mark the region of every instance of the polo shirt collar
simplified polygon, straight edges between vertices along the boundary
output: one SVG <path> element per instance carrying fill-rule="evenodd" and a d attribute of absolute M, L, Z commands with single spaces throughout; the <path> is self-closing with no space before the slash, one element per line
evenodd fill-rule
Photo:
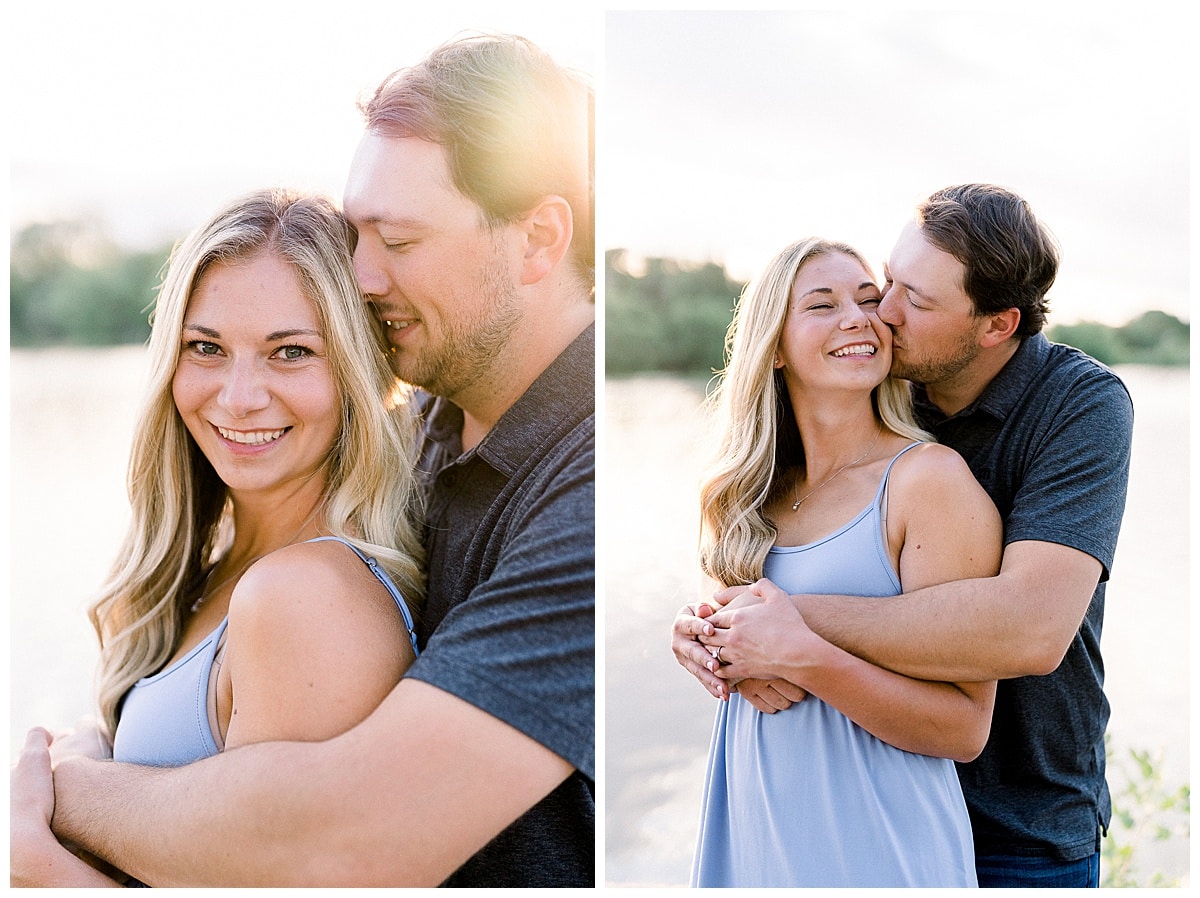
<path fill-rule="evenodd" d="M 460 455 L 456 461 L 465 462 L 475 455 L 505 475 L 511 475 L 525 463 L 531 452 L 594 413 L 595 399 L 595 323 L 588 326 L 541 374 L 473 449 Z M 453 442 L 461 452 L 460 436 L 463 420 L 461 409 L 440 396 L 435 401 L 430 424 L 430 435 L 447 445 Z"/>
<path fill-rule="evenodd" d="M 1050 343 L 1042 332 L 1021 340 L 1017 350 L 1001 370 L 989 383 L 976 400 L 947 420 L 971 415 L 977 412 L 984 412 L 999 420 L 1005 420 L 1030 388 L 1045 364 L 1050 352 Z M 923 406 L 930 409 L 936 409 L 927 398 L 922 387 L 919 395 Z"/>

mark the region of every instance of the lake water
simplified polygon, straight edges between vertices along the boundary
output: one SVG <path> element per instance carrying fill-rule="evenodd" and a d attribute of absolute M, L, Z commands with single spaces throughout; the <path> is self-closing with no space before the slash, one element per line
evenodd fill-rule
<path fill-rule="evenodd" d="M 684 885 L 689 871 L 714 702 L 676 663 L 669 650 L 669 629 L 676 609 L 697 594 L 695 492 L 703 427 L 696 412 L 703 384 L 664 377 L 606 382 L 599 487 L 598 578 L 605 635 L 599 794 L 605 844 L 605 881 L 614 885 Z M 144 350 L 133 348 L 11 352 L 10 755 L 15 755 L 30 725 L 64 728 L 89 711 L 97 647 L 83 611 L 104 577 L 128 520 L 124 483 L 129 440 L 143 375 Z M 1131 368 L 1120 370 L 1134 396 L 1137 418 L 1129 503 L 1111 582 L 1103 642 L 1115 748 L 1161 751 L 1167 783 L 1187 782 L 1189 749 L 1188 578 L 1188 379 L 1185 371 Z M 1145 856 L 1171 877 L 1187 873 L 1187 847 L 1178 840 L 1151 848 Z"/>

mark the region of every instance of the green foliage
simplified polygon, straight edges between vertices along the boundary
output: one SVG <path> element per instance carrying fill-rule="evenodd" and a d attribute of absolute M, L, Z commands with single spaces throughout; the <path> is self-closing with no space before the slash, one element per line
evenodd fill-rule
<path fill-rule="evenodd" d="M 713 263 L 692 265 L 664 258 L 646 259 L 643 273 L 631 272 L 630 255 L 625 249 L 607 251 L 605 291 L 606 373 L 619 376 L 641 372 L 660 372 L 707 375 L 723 366 L 724 339 L 733 309 L 745 284 L 730 279 L 722 266 Z M 1162 311 L 1147 311 L 1119 329 L 1095 322 L 1050 326 L 1046 334 L 1051 340 L 1075 346 L 1106 364 L 1188 365 L 1190 325 Z"/>
<path fill-rule="evenodd" d="M 649 371 L 706 375 L 723 366 L 724 339 L 736 300 L 744 285 L 730 280 L 721 266 L 715 264 L 687 265 L 664 259 L 647 259 L 644 274 L 633 274 L 628 267 L 629 258 L 623 249 L 606 252 L 605 313 L 606 373 L 618 375 Z"/>
<path fill-rule="evenodd" d="M 1136 847 L 1151 842 L 1164 842 L 1178 838 L 1186 847 L 1190 838 L 1190 787 L 1187 783 L 1172 789 L 1163 784 L 1161 752 L 1153 757 L 1148 751 L 1131 749 L 1116 767 L 1124 780 L 1124 786 L 1112 795 L 1113 813 L 1107 837 L 1102 842 L 1101 855 L 1102 887 L 1161 887 L 1178 886 L 1180 882 L 1171 879 L 1160 872 L 1146 873 L 1138 869 Z M 1110 769 L 1114 766 L 1111 746 L 1106 734 L 1106 746 Z"/>
<path fill-rule="evenodd" d="M 97 223 L 88 221 L 59 222 L 30 224 L 15 235 L 11 246 L 10 269 L 10 342 L 15 346 L 79 345 L 90 346 L 145 342 L 149 335 L 148 310 L 158 285 L 160 272 L 169 252 L 169 248 L 148 252 L 126 252 L 114 244 Z"/>
<path fill-rule="evenodd" d="M 102 345 L 145 342 L 149 334 L 148 314 L 170 247 L 144 252 L 127 252 L 116 246 L 95 221 L 61 221 L 28 225 L 13 237 L 10 262 L 10 338 L 13 346 Z M 626 250 L 606 252 L 605 316 L 607 373 L 617 375 L 650 371 L 706 375 L 722 368 L 725 333 L 744 284 L 729 278 L 723 267 L 713 263 L 691 265 L 668 259 L 648 258 L 643 273 L 631 273 Z M 1053 326 L 1046 332 L 1051 339 L 1078 347 L 1108 365 L 1127 364 L 1187 365 L 1189 361 L 1189 325 L 1162 311 L 1148 311 L 1119 329 L 1092 322 Z"/>
<path fill-rule="evenodd" d="M 1170 365 L 1189 365 L 1190 326 L 1176 317 L 1157 310 L 1145 312 L 1118 329 L 1094 322 L 1050 326 L 1047 330 L 1048 337 L 1056 342 L 1064 343 L 1080 349 L 1107 365 L 1129 364 Z"/>

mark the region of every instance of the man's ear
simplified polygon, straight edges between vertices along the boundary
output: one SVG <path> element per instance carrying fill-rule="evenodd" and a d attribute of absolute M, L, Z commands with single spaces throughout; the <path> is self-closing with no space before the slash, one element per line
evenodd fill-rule
<path fill-rule="evenodd" d="M 987 317 L 987 326 L 984 330 L 980 345 L 985 348 L 994 347 L 1005 341 L 1015 333 L 1021 321 L 1021 314 L 1019 309 L 1013 307 Z"/>
<path fill-rule="evenodd" d="M 571 207 L 564 198 L 554 195 L 549 195 L 540 199 L 518 224 L 524 239 L 521 263 L 520 284 L 527 285 L 536 283 L 557 267 L 567 254 L 573 234 L 573 220 Z"/>

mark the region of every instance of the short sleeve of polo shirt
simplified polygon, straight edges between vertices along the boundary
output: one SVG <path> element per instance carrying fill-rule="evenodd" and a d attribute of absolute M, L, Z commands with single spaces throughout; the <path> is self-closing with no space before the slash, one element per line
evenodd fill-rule
<path fill-rule="evenodd" d="M 1032 539 L 1069 546 L 1097 558 L 1103 566 L 1101 580 L 1107 580 L 1112 564 L 1125 503 L 1132 441 L 1133 409 L 1127 389 L 1113 373 L 1090 362 L 1086 366 L 1059 365 L 1029 400 L 1041 404 L 1038 408 L 1024 410 L 1035 422 L 1027 434 L 1030 441 L 1023 452 L 1024 471 L 1005 522 L 1005 544 Z"/>
<path fill-rule="evenodd" d="M 538 471 L 539 484 L 524 491 L 505 527 L 506 531 L 490 574 L 472 588 L 465 600 L 457 603 L 439 624 L 408 674 L 457 696 L 519 730 L 565 759 L 587 777 L 594 780 L 595 622 L 594 428 L 579 428 Z"/>

